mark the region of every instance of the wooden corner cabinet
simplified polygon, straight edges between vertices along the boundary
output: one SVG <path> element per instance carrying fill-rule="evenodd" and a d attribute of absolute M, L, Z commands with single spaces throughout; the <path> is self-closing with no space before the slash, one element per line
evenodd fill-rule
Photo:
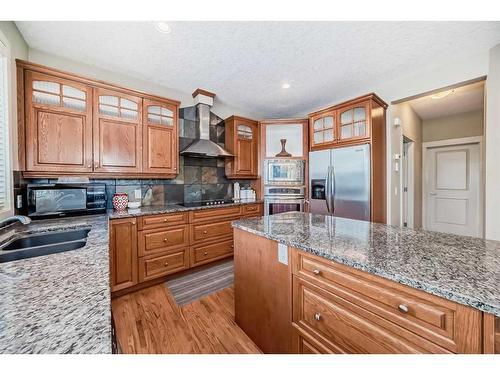
<path fill-rule="evenodd" d="M 352 100 L 347 102 L 341 103 L 309 114 L 310 132 L 310 150 L 313 151 L 327 148 L 340 147 L 352 144 L 366 143 L 372 141 L 377 134 L 374 130 L 381 131 L 378 128 L 382 127 L 385 135 L 385 123 L 379 121 L 381 110 L 385 119 L 385 111 L 387 104 L 381 100 L 378 96 L 372 93 Z"/>
<path fill-rule="evenodd" d="M 232 116 L 225 120 L 225 143 L 226 149 L 234 155 L 234 158 L 226 158 L 226 177 L 230 179 L 253 179 L 258 178 L 258 145 L 259 133 L 258 122 L 245 118 L 236 116 Z"/>
<path fill-rule="evenodd" d="M 178 173 L 178 101 L 147 94 L 24 61 L 17 60 L 19 159 L 22 172 L 26 177 L 42 177 L 81 174 L 96 177 L 149 177 L 174 178 Z"/>

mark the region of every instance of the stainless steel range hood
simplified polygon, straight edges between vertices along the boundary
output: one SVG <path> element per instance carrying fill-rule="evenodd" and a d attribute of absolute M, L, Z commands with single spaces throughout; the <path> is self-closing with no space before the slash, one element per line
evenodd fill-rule
<path fill-rule="evenodd" d="M 197 134 L 199 131 L 199 138 L 194 140 L 194 141 L 179 153 L 183 155 L 195 157 L 230 157 L 234 156 L 216 143 L 210 140 L 210 109 L 213 102 L 213 98 L 215 95 L 202 90 L 196 90 L 193 96 L 195 98 L 197 113 L 196 118 L 198 129 Z M 206 95 L 207 93 L 212 95 Z"/>

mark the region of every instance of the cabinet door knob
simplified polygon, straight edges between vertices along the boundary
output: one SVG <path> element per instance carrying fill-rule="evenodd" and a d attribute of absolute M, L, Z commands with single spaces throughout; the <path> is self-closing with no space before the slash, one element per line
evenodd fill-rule
<path fill-rule="evenodd" d="M 167 267 L 168 266 L 168 262 L 165 262 L 164 266 Z"/>
<path fill-rule="evenodd" d="M 313 274 L 318 275 L 320 274 L 320 270 L 318 269 L 314 269 L 313 272 Z"/>
<path fill-rule="evenodd" d="M 91 168 L 91 166 L 93 165 L 89 164 L 88 163 L 87 168 Z"/>
<path fill-rule="evenodd" d="M 132 219 L 131 224 L 135 225 L 137 223 L 135 222 L 137 221 L 133 220 Z"/>
<path fill-rule="evenodd" d="M 398 310 L 403 313 L 408 313 L 409 310 L 407 306 L 403 304 L 401 304 L 398 306 Z"/>
<path fill-rule="evenodd" d="M 164 237 L 163 242 L 167 242 L 168 240 L 169 239 L 165 238 Z"/>
<path fill-rule="evenodd" d="M 207 234 L 208 233 L 205 229 L 203 232 L 203 234 Z"/>
<path fill-rule="evenodd" d="M 167 222 L 169 220 L 166 218 L 162 221 Z"/>
<path fill-rule="evenodd" d="M 314 318 L 316 321 L 320 321 L 321 317 L 321 314 L 320 313 L 316 313 L 314 316 Z"/>
<path fill-rule="evenodd" d="M 230 248 L 233 249 L 234 247 L 234 245 L 231 245 Z"/>
<path fill-rule="evenodd" d="M 207 254 L 208 256 L 208 252 L 204 252 L 205 257 Z"/>

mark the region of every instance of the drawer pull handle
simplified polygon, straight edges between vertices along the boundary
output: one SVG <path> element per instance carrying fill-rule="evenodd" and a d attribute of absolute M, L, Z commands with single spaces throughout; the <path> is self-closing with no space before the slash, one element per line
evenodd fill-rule
<path fill-rule="evenodd" d="M 231 245 L 230 248 L 233 249 L 234 247 L 234 245 Z"/>
<path fill-rule="evenodd" d="M 314 269 L 313 272 L 313 274 L 318 275 L 320 274 L 320 270 L 318 269 Z"/>
<path fill-rule="evenodd" d="M 166 218 L 162 221 L 167 222 L 169 220 Z"/>
<path fill-rule="evenodd" d="M 321 317 L 321 314 L 320 313 L 316 313 L 314 316 L 314 318 L 316 321 L 320 321 Z"/>
<path fill-rule="evenodd" d="M 398 306 L 398 310 L 403 313 L 408 313 L 409 310 L 407 306 L 403 304 L 401 304 Z"/>
<path fill-rule="evenodd" d="M 205 229 L 203 232 L 203 234 L 207 234 L 208 233 Z"/>
<path fill-rule="evenodd" d="M 169 239 L 165 238 L 164 237 L 163 242 L 167 242 L 168 240 Z"/>
<path fill-rule="evenodd" d="M 164 266 L 167 267 L 168 266 L 168 262 L 165 262 Z"/>
<path fill-rule="evenodd" d="M 207 256 L 208 254 L 208 252 L 204 252 L 204 256 Z"/>

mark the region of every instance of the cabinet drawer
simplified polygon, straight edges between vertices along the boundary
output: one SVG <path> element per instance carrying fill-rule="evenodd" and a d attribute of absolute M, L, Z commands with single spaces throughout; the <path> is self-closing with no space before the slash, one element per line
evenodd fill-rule
<path fill-rule="evenodd" d="M 233 230 L 231 226 L 231 221 L 224 221 L 220 222 L 201 224 L 192 224 L 192 243 L 195 243 L 203 241 L 209 241 L 215 238 L 223 236 L 232 236 Z"/>
<path fill-rule="evenodd" d="M 299 327 L 294 323 L 292 323 L 293 330 L 292 337 L 293 342 L 292 345 L 292 353 L 297 354 L 333 354 L 337 353 L 342 354 L 345 353 L 340 351 L 337 352 L 333 351 L 322 344 L 317 340 L 305 331 Z"/>
<path fill-rule="evenodd" d="M 209 245 L 193 246 L 191 250 L 191 266 L 199 265 L 227 257 L 233 254 L 233 250 L 234 246 L 232 237 L 228 238 L 228 239 L 219 241 L 215 243 Z"/>
<path fill-rule="evenodd" d="M 263 205 L 261 204 L 251 204 L 247 205 L 243 205 L 242 208 L 242 214 L 245 216 L 249 217 L 253 216 L 257 216 L 259 217 L 263 215 Z"/>
<path fill-rule="evenodd" d="M 413 334 L 413 340 L 409 339 L 404 329 L 391 323 L 392 327 L 382 326 L 371 320 L 367 319 L 359 314 L 359 308 L 338 296 L 316 287 L 294 276 L 293 284 L 294 294 L 293 321 L 300 327 L 318 337 L 336 352 L 377 354 L 382 353 L 450 353 L 444 349 Z"/>
<path fill-rule="evenodd" d="M 179 212 L 170 214 L 158 215 L 146 216 L 138 218 L 138 229 L 143 230 L 173 226 L 180 225 L 188 223 L 188 212 Z"/>
<path fill-rule="evenodd" d="M 190 223 L 205 222 L 213 222 L 214 220 L 235 219 L 241 216 L 241 206 L 230 206 L 232 207 L 227 207 L 212 209 L 206 209 L 191 211 L 189 212 L 190 216 Z"/>
<path fill-rule="evenodd" d="M 480 340 L 475 338 L 476 334 L 480 337 L 479 331 L 475 325 L 480 325 L 481 315 L 478 311 L 429 294 L 361 271 L 302 252 L 294 249 L 292 257 L 292 269 L 294 274 L 318 286 L 327 290 L 360 307 L 366 312 L 365 316 L 375 314 L 435 343 L 452 352 L 480 352 Z M 456 329 L 464 322 L 469 320 L 477 323 L 466 325 L 470 327 L 471 332 L 465 332 L 461 329 Z"/>
<path fill-rule="evenodd" d="M 157 278 L 189 268 L 189 252 L 187 248 L 175 252 L 167 254 L 154 256 L 154 257 L 139 258 L 139 281 L 142 282 Z"/>
<path fill-rule="evenodd" d="M 189 225 L 181 225 L 183 226 L 166 229 L 158 229 L 146 230 L 139 232 L 138 242 L 139 248 L 139 256 L 143 256 L 183 247 L 187 247 L 189 244 Z"/>

